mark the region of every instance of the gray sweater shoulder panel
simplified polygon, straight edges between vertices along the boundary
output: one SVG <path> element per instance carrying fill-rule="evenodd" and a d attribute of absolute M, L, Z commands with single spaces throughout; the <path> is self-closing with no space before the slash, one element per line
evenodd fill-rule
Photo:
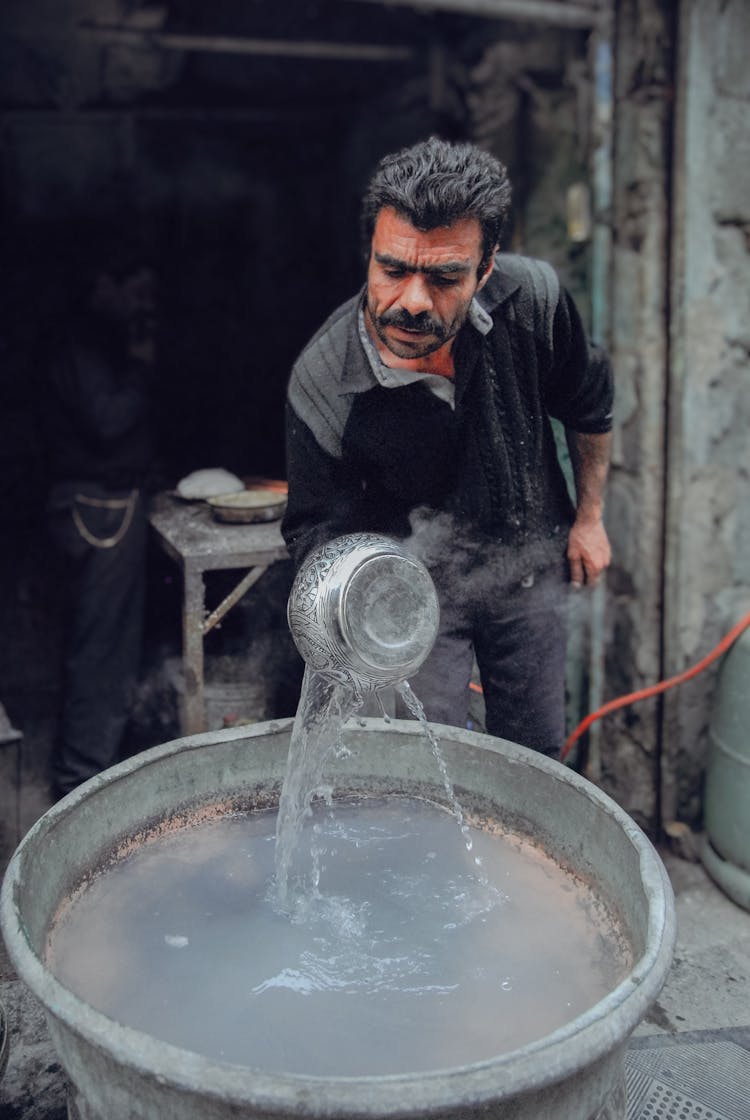
<path fill-rule="evenodd" d="M 492 314 L 504 301 L 513 297 L 513 314 L 520 327 L 530 331 L 551 350 L 554 318 L 559 301 L 561 288 L 559 279 L 553 267 L 547 262 L 514 254 L 497 254 L 494 271 L 480 297 L 483 306 Z"/>
<path fill-rule="evenodd" d="M 352 318 L 357 302 L 355 298 L 347 302 L 325 322 L 299 357 L 293 368 L 288 389 L 288 401 L 295 414 L 311 431 L 322 448 L 334 458 L 340 458 L 343 433 L 351 408 L 352 396 L 342 391 L 342 378 L 352 332 Z"/>

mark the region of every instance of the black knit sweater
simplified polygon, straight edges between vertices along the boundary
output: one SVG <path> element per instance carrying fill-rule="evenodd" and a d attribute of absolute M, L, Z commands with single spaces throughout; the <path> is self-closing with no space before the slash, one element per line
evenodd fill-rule
<path fill-rule="evenodd" d="M 289 384 L 287 411 L 287 472 L 290 499 L 281 530 L 297 565 L 311 548 L 340 534 L 374 530 L 402 538 L 410 533 L 410 517 L 416 509 L 450 514 L 458 535 L 481 543 L 483 539 L 539 552 L 539 542 L 549 561 L 562 554 L 574 510 L 559 462 L 550 416 L 577 432 L 606 432 L 611 427 L 612 377 L 607 358 L 589 348 L 576 307 L 548 264 L 512 255 L 500 255 L 491 278 L 477 298 L 493 320 L 493 329 L 485 337 L 467 322 L 456 339 L 455 410 L 419 382 L 384 389 L 375 378 L 356 328 L 362 293 L 339 308 L 320 329 L 295 364 Z"/>

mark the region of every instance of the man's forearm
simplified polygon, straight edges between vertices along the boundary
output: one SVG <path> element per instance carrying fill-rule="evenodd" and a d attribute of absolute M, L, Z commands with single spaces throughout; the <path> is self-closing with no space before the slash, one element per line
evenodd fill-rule
<path fill-rule="evenodd" d="M 611 433 L 582 433 L 566 429 L 566 438 L 570 454 L 576 493 L 577 518 L 587 521 L 597 521 L 602 518 L 604 507 L 604 495 L 609 468 L 611 453 Z"/>
<path fill-rule="evenodd" d="M 583 433 L 565 430 L 572 462 L 576 492 L 576 518 L 569 535 L 567 552 L 571 583 L 575 586 L 595 584 L 610 562 L 611 552 L 608 537 L 603 524 L 604 494 L 610 459 L 611 437 L 609 433 Z"/>

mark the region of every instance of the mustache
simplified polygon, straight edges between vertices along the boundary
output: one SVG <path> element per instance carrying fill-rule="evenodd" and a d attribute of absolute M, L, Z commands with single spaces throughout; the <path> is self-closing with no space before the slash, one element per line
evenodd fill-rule
<path fill-rule="evenodd" d="M 391 326 L 425 334 L 432 334 L 442 338 L 445 329 L 441 321 L 435 319 L 427 312 L 422 312 L 415 316 L 402 308 L 386 312 L 378 318 L 381 326 Z"/>

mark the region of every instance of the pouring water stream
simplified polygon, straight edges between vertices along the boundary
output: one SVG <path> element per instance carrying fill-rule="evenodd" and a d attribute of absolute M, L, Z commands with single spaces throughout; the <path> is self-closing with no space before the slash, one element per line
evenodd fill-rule
<path fill-rule="evenodd" d="M 275 865 L 276 903 L 281 912 L 298 913 L 319 885 L 319 871 L 316 851 L 313 845 L 307 860 L 300 843 L 304 823 L 311 813 L 311 803 L 316 795 L 330 801 L 332 791 L 323 782 L 325 762 L 331 755 L 344 753 L 347 749 L 342 739 L 344 723 L 362 707 L 364 692 L 348 683 L 312 669 L 307 665 L 305 671 L 300 700 L 291 738 L 285 777 L 280 798 L 276 832 Z M 423 706 L 407 681 L 398 683 L 397 689 L 410 711 L 419 721 L 429 743 L 442 780 L 448 802 L 462 834 L 468 852 L 472 852 L 473 840 L 452 784 L 437 738 L 427 720 Z M 475 865 L 481 868 L 481 858 L 475 857 Z"/>
<path fill-rule="evenodd" d="M 276 905 L 283 912 L 293 914 L 318 891 L 318 856 L 313 845 L 308 857 L 301 844 L 304 822 L 312 815 L 311 804 L 316 795 L 330 799 L 331 791 L 322 786 L 324 765 L 330 754 L 347 750 L 341 739 L 344 723 L 360 709 L 366 694 L 374 695 L 383 707 L 379 689 L 395 685 L 408 710 L 418 719 L 429 742 L 451 808 L 461 830 L 468 852 L 474 844 L 437 741 L 422 706 L 407 680 L 423 664 L 438 634 L 439 601 L 429 571 L 398 542 L 375 534 L 354 534 L 331 541 L 308 555 L 298 572 L 290 594 L 287 614 L 292 635 L 306 663 L 301 696 L 293 728 L 277 823 L 275 859 Z"/>

